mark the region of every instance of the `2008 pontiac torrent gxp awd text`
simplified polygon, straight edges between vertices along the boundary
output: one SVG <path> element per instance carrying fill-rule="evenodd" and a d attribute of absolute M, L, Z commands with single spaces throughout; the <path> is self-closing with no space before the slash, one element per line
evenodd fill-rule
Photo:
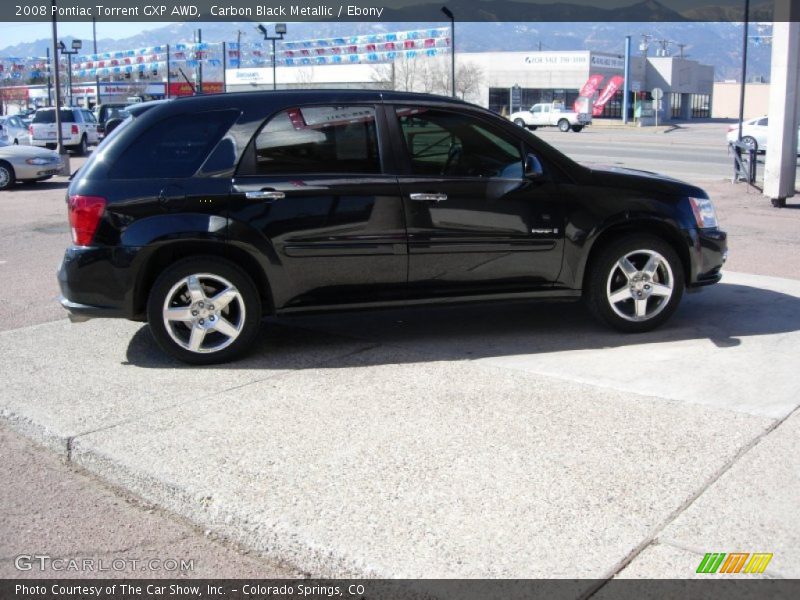
<path fill-rule="evenodd" d="M 298 312 L 430 303 L 525 298 L 583 298 L 596 318 L 623 332 L 643 332 L 663 324 L 676 309 L 685 288 L 717 283 L 726 254 L 726 234 L 719 229 L 712 203 L 700 188 L 650 173 L 582 167 L 525 130 L 482 108 L 447 98 L 399 92 L 310 90 L 211 95 L 140 104 L 107 138 L 71 182 L 68 192 L 68 211 L 74 244 L 67 249 L 59 273 L 63 304 L 75 321 L 91 317 L 118 317 L 147 322 L 163 350 L 185 362 L 210 365 L 240 356 L 257 337 L 262 317 Z"/>

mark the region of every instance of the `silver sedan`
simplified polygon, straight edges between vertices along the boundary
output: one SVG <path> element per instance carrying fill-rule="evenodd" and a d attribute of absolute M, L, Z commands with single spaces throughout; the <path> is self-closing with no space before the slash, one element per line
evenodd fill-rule
<path fill-rule="evenodd" d="M 16 181 L 41 181 L 49 178 L 59 173 L 64 167 L 63 161 L 57 152 L 32 146 L 4 145 L 0 144 L 0 191 L 10 189 Z"/>

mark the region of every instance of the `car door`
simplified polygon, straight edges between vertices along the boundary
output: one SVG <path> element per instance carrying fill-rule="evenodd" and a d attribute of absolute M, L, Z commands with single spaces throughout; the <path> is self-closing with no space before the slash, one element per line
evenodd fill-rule
<path fill-rule="evenodd" d="M 534 154 L 530 155 L 522 140 L 484 115 L 430 107 L 398 106 L 390 118 L 400 160 L 400 186 L 403 197 L 409 244 L 409 290 L 412 295 L 465 295 L 529 291 L 551 287 L 560 272 L 563 250 L 563 202 L 558 184 Z M 525 174 L 523 155 L 537 174 Z"/>
<path fill-rule="evenodd" d="M 99 140 L 97 122 L 93 113 L 88 110 L 82 110 L 83 120 L 88 142 L 90 145 L 97 144 Z"/>
<path fill-rule="evenodd" d="M 274 267 L 271 283 L 276 308 L 369 303 L 403 297 L 407 282 L 407 245 L 402 201 L 396 176 L 386 174 L 389 156 L 380 108 L 371 104 L 299 106 L 286 109 L 269 118 L 251 142 L 234 179 L 230 208 L 232 240 L 244 238 L 250 232 L 257 232 L 258 242 Z"/>
<path fill-rule="evenodd" d="M 545 119 L 543 117 L 543 105 L 535 105 L 532 109 L 531 113 L 532 115 L 532 124 L 536 126 L 543 126 L 547 124 Z"/>

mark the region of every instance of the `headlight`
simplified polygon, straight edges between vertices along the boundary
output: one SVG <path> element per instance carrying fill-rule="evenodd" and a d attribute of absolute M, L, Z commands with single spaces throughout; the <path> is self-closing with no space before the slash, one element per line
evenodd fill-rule
<path fill-rule="evenodd" d="M 698 227 L 701 228 L 714 228 L 718 227 L 718 222 L 715 210 L 713 204 L 710 199 L 694 198 L 688 198 Z"/>
<path fill-rule="evenodd" d="M 42 157 L 37 157 L 35 158 L 31 158 L 26 160 L 25 162 L 30 165 L 34 165 L 39 166 L 46 165 L 56 161 L 56 160 Z"/>

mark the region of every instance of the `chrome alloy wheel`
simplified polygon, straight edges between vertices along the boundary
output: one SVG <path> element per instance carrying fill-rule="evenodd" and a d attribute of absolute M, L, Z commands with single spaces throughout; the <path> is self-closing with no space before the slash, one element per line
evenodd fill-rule
<path fill-rule="evenodd" d="M 614 312 L 625 320 L 636 322 L 647 321 L 660 313 L 668 304 L 673 294 L 674 282 L 673 272 L 667 260 L 660 254 L 652 250 L 642 249 L 628 253 L 617 261 L 612 268 L 607 281 L 606 292 L 609 304 Z"/>
<path fill-rule="evenodd" d="M 167 295 L 163 308 L 163 321 L 168 334 L 179 345 L 189 351 L 199 353 L 211 353 L 219 351 L 229 346 L 240 336 L 245 323 L 245 305 L 241 293 L 227 280 L 217 275 L 206 273 L 200 273 L 187 276 L 172 287 Z"/>
<path fill-rule="evenodd" d="M 11 176 L 9 171 L 7 167 L 0 165 L 0 189 L 3 189 L 9 186 L 11 180 Z"/>

